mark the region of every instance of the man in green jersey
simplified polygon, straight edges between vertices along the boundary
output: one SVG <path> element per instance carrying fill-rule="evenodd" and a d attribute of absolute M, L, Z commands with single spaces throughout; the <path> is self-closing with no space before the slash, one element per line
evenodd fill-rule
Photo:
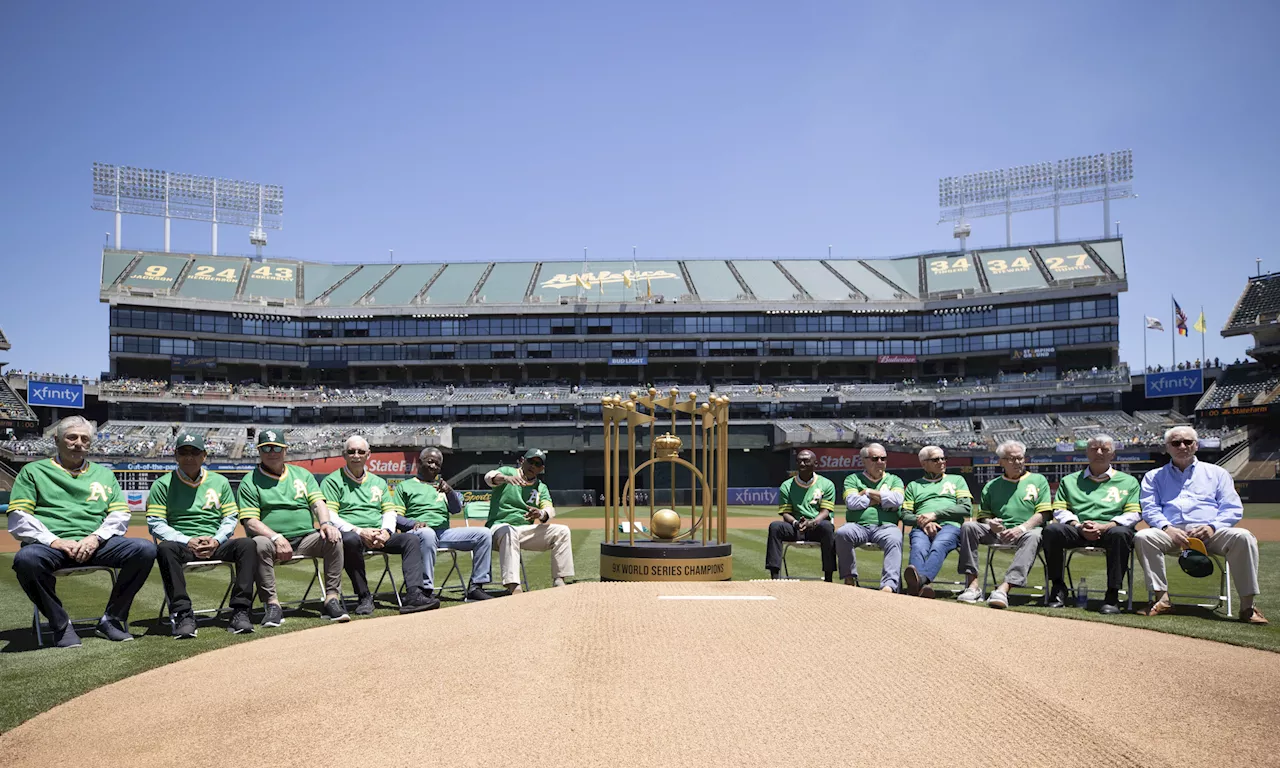
<path fill-rule="evenodd" d="M 323 558 L 325 598 L 321 614 L 332 621 L 345 622 L 350 618 L 340 600 L 341 576 L 344 562 L 341 534 L 328 509 L 314 476 L 306 469 L 286 463 L 287 444 L 283 430 L 267 427 L 259 430 L 256 438 L 260 464 L 242 479 L 239 488 L 239 515 L 249 536 L 265 538 L 273 545 L 274 562 L 287 562 L 296 556 Z M 262 566 L 258 574 L 261 595 L 265 606 L 262 627 L 275 627 L 283 623 L 283 614 L 276 592 L 273 563 Z M 318 532 L 313 525 L 313 516 L 320 523 Z"/>
<path fill-rule="evenodd" d="M 930 598 L 934 596 L 934 591 L 930 584 L 940 571 L 948 554 L 958 546 L 961 524 L 969 517 L 972 506 L 972 495 L 963 477 L 945 474 L 946 458 L 944 450 L 937 446 L 926 446 L 917 454 L 926 476 L 908 484 L 904 494 L 902 517 L 904 524 L 911 526 L 909 564 L 903 573 L 904 591 L 908 594 Z"/>
<path fill-rule="evenodd" d="M 174 638 L 196 637 L 197 627 L 185 581 L 184 562 L 216 560 L 234 563 L 235 577 L 230 594 L 231 619 L 229 631 L 239 634 L 254 631 L 248 614 L 253 598 L 254 579 L 261 565 L 270 565 L 274 549 L 269 541 L 246 538 L 231 538 L 237 524 L 238 508 L 229 482 L 222 475 L 205 469 L 206 446 L 203 436 L 187 432 L 175 438 L 175 457 L 178 468 L 153 482 L 147 499 L 146 518 L 151 535 L 159 540 L 157 557 L 163 584 L 170 607 Z"/>
<path fill-rule="evenodd" d="M 1001 544 L 1016 546 L 1013 561 L 1001 582 L 986 601 L 991 608 L 1007 609 L 1009 588 L 1025 586 L 1028 571 L 1035 562 L 1042 534 L 1041 524 L 1052 508 L 1050 486 L 1042 474 L 1026 471 L 1025 444 L 1011 439 L 1000 444 L 995 451 L 1004 474 L 986 483 L 981 493 L 976 522 L 963 522 L 959 552 L 959 571 L 965 575 L 966 586 L 957 599 L 962 602 L 975 603 L 983 599 L 982 589 L 978 582 L 978 549 L 980 544 Z"/>
<path fill-rule="evenodd" d="M 900 478 L 885 471 L 887 464 L 887 451 L 880 443 L 870 443 L 861 449 L 860 454 L 864 467 L 863 471 L 847 475 L 844 481 L 846 512 L 846 524 L 836 531 L 835 542 L 840 573 L 846 584 L 854 584 L 857 580 L 856 548 L 869 542 L 881 548 L 884 556 L 880 585 L 883 592 L 897 592 L 901 563 L 902 536 L 898 527 L 899 513 L 904 494 L 904 484 Z"/>
<path fill-rule="evenodd" d="M 81 643 L 55 591 L 55 570 L 81 565 L 110 567 L 120 569 L 104 613 L 96 627 L 99 634 L 114 642 L 134 639 L 127 629 L 128 614 L 134 597 L 145 582 L 157 555 L 154 543 L 125 536 L 131 514 L 112 471 L 86 460 L 96 430 L 90 422 L 77 415 L 61 420 L 55 428 L 56 457 L 25 464 L 12 485 L 8 511 L 8 530 L 22 545 L 11 564 L 21 587 L 51 625 L 56 647 L 79 647 Z"/>
<path fill-rule="evenodd" d="M 517 468 L 504 466 L 486 473 L 485 481 L 493 490 L 486 527 L 491 528 L 493 544 L 498 550 L 503 583 L 512 595 L 522 591 L 520 575 L 520 550 L 551 551 L 551 573 L 553 586 L 564 586 L 566 578 L 573 578 L 574 572 L 570 531 L 567 526 L 549 523 L 556 514 L 547 487 L 537 477 L 545 471 L 546 451 L 532 447 L 522 457 Z"/>
<path fill-rule="evenodd" d="M 438 547 L 472 552 L 471 581 L 464 598 L 471 601 L 491 599 L 483 586 L 491 581 L 492 531 L 483 527 L 450 528 L 449 517 L 462 511 L 462 497 L 440 475 L 443 463 L 443 454 L 437 447 L 427 447 L 420 452 L 417 475 L 401 483 L 396 490 L 396 498 L 404 518 L 400 523 L 401 527 L 411 530 L 421 541 L 422 571 L 422 585 L 429 595 L 434 587 L 434 573 Z"/>
<path fill-rule="evenodd" d="M 834 524 L 831 519 L 836 497 L 835 485 L 828 479 L 815 473 L 817 458 L 813 451 L 805 449 L 796 454 L 797 474 L 783 482 L 779 489 L 779 513 L 783 518 L 771 523 L 768 529 L 765 566 L 773 579 L 779 578 L 784 542 L 814 541 L 819 543 L 825 581 L 831 582 L 837 567 Z"/>
<path fill-rule="evenodd" d="M 1111 466 L 1115 456 L 1115 442 L 1109 435 L 1099 434 L 1090 439 L 1087 444 L 1088 468 L 1068 475 L 1060 482 L 1053 505 L 1054 521 L 1046 526 L 1042 543 L 1051 586 L 1048 606 L 1062 609 L 1067 603 L 1067 589 L 1063 578 L 1065 550 L 1090 546 L 1105 549 L 1107 568 L 1107 585 L 1100 613 L 1111 615 L 1120 613 L 1119 596 L 1134 545 L 1135 527 L 1141 516 L 1140 498 L 1141 486 L 1138 479 Z"/>
<path fill-rule="evenodd" d="M 419 539 L 411 534 L 396 532 L 396 518 L 400 509 L 385 480 L 367 470 L 367 463 L 371 454 L 369 444 L 362 436 L 349 437 L 344 446 L 345 466 L 328 475 L 321 484 L 321 491 L 334 522 L 341 533 L 345 568 L 358 597 L 357 615 L 373 614 L 373 598 L 366 575 L 364 552 L 381 550 L 402 556 L 402 571 L 406 596 L 401 602 L 400 614 L 408 614 L 439 607 L 439 601 L 423 592 L 422 564 Z"/>

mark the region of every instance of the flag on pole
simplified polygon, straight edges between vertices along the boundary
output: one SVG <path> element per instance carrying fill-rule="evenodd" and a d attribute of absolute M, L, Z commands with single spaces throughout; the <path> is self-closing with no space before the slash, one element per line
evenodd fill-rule
<path fill-rule="evenodd" d="M 1193 326 L 1193 328 L 1202 334 L 1206 334 L 1207 327 L 1203 310 L 1202 310 L 1197 321 Z"/>
<path fill-rule="evenodd" d="M 587 290 L 591 290 L 592 286 L 590 281 L 584 278 L 583 274 L 579 274 L 574 276 L 574 280 L 577 285 Z"/>
<path fill-rule="evenodd" d="M 628 288 L 632 287 L 632 275 L 631 271 L 624 271 L 623 276 L 623 282 L 625 287 Z"/>
<path fill-rule="evenodd" d="M 1178 335 L 1184 336 L 1188 336 L 1187 319 L 1188 319 L 1185 313 L 1174 299 L 1175 323 Z"/>
<path fill-rule="evenodd" d="M 1148 316 L 1146 316 L 1146 328 L 1160 331 L 1164 330 L 1162 323 L 1159 319 Z"/>

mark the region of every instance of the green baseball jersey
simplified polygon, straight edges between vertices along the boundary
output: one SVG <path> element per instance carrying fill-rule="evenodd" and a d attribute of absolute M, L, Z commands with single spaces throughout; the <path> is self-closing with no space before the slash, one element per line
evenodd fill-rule
<path fill-rule="evenodd" d="M 175 530 L 186 536 L 213 536 L 218 530 L 224 518 L 238 514 L 238 507 L 229 482 L 221 475 L 202 468 L 198 481 L 192 484 L 178 469 L 166 474 L 152 483 L 148 494 L 146 516 L 162 518 Z"/>
<path fill-rule="evenodd" d="M 399 509 L 396 499 L 384 479 L 368 471 L 357 481 L 344 467 L 327 475 L 321 484 L 321 492 L 330 511 L 337 514 L 348 523 L 361 528 L 381 529 L 384 513 L 397 513 Z"/>
<path fill-rule="evenodd" d="M 953 475 L 944 474 L 938 480 L 932 481 L 925 479 L 914 480 L 906 486 L 902 508 L 907 514 L 902 515 L 905 522 L 912 525 L 916 515 L 923 514 L 938 514 L 937 523 L 945 525 L 959 526 L 964 520 L 965 515 L 957 511 L 946 511 L 959 503 L 963 504 L 963 500 L 972 500 L 972 494 L 963 478 Z"/>
<path fill-rule="evenodd" d="M 878 482 L 874 482 L 862 472 L 846 475 L 844 482 L 844 492 L 846 504 L 852 494 L 858 494 L 864 490 L 889 491 L 904 491 L 904 484 L 898 476 L 885 472 Z M 866 508 L 858 511 L 846 511 L 846 522 L 864 525 L 895 524 L 901 519 L 897 510 L 885 511 L 874 505 L 870 505 Z"/>
<path fill-rule="evenodd" d="M 1026 523 L 1035 513 L 1048 513 L 1052 508 L 1051 492 L 1047 480 L 1040 473 L 1026 472 L 1017 481 L 1011 480 L 1002 475 L 988 482 L 982 491 L 976 516 L 978 519 L 999 518 L 1006 527 L 1013 527 Z"/>
<path fill-rule="evenodd" d="M 1054 510 L 1069 510 L 1082 522 L 1107 522 L 1120 515 L 1140 513 L 1140 482 L 1133 476 L 1117 470 L 1112 470 L 1110 479 L 1100 482 L 1089 478 L 1087 469 L 1066 476 L 1060 482 L 1053 505 Z"/>
<path fill-rule="evenodd" d="M 309 505 L 324 499 L 312 473 L 298 466 L 286 464 L 282 476 L 276 478 L 265 472 L 261 464 L 243 478 L 239 487 L 239 519 L 257 518 L 274 531 L 290 539 L 306 535 L 314 531 L 312 513 Z"/>
<path fill-rule="evenodd" d="M 789 478 L 780 485 L 778 514 L 788 513 L 808 519 L 814 519 L 824 510 L 831 514 L 834 510 L 836 493 L 834 483 L 828 479 L 815 473 L 808 487 L 800 485 L 798 476 Z"/>
<path fill-rule="evenodd" d="M 432 483 L 426 483 L 416 476 L 402 482 L 397 486 L 396 493 L 397 502 L 402 508 L 405 516 L 416 521 L 421 522 L 434 529 L 447 527 L 449 523 L 448 503 L 446 495 L 438 491 Z"/>
<path fill-rule="evenodd" d="M 112 471 L 101 465 L 86 461 L 81 471 L 72 473 L 54 459 L 46 459 L 26 464 L 19 472 L 11 488 L 8 510 L 24 512 L 36 518 L 58 538 L 80 539 L 94 533 L 110 513 L 130 511 Z"/>
<path fill-rule="evenodd" d="M 530 507 L 545 509 L 553 508 L 548 488 L 539 480 L 528 486 L 518 486 L 505 483 L 494 488 L 491 495 L 489 515 L 485 524 L 487 528 L 499 523 L 507 523 L 513 525 L 524 525 L 529 523 L 524 517 Z M 520 474 L 520 470 L 514 467 L 504 466 L 497 469 L 501 474 L 510 477 Z"/>

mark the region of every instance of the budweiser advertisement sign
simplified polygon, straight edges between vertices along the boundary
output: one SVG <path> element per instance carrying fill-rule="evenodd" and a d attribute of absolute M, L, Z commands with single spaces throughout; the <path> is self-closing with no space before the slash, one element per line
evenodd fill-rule
<path fill-rule="evenodd" d="M 817 456 L 817 471 L 860 471 L 865 468 L 858 449 L 846 448 L 819 448 L 807 448 Z M 917 454 L 912 453 L 887 451 L 887 468 L 892 469 L 921 469 Z M 970 457 L 949 457 L 948 466 L 963 466 L 971 464 Z"/>
<path fill-rule="evenodd" d="M 883 364 L 909 364 L 917 362 L 917 355 L 879 355 L 876 362 Z"/>
<path fill-rule="evenodd" d="M 406 451 L 404 452 L 376 452 L 371 455 L 366 465 L 366 470 L 378 475 L 416 475 L 417 451 Z M 304 460 L 293 462 L 317 475 L 325 475 L 345 466 L 345 459 L 341 456 Z"/>

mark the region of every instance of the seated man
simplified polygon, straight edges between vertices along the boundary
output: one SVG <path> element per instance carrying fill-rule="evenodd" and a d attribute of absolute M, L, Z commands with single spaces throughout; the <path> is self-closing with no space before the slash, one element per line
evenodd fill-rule
<path fill-rule="evenodd" d="M 422 585 L 429 595 L 434 588 L 434 572 L 438 547 L 472 552 L 471 584 L 464 598 L 471 601 L 491 599 L 483 586 L 491 581 L 492 532 L 488 528 L 478 527 L 450 528 L 449 517 L 462 509 L 461 496 L 440 476 L 444 457 L 438 448 L 428 446 L 420 453 L 417 476 L 400 483 L 394 494 L 404 516 L 400 526 L 411 530 L 421 541 L 422 571 Z"/>
<path fill-rule="evenodd" d="M 265 607 L 262 627 L 276 627 L 283 623 L 283 612 L 276 593 L 274 564 L 291 560 L 296 555 L 323 558 L 325 597 L 321 614 L 333 622 L 348 622 L 350 618 L 342 603 L 340 590 L 344 559 L 341 534 L 331 517 L 321 492 L 312 474 L 304 468 L 286 463 L 287 449 L 284 431 L 273 428 L 263 428 L 257 434 L 259 465 L 242 479 L 239 488 L 239 515 L 249 536 L 265 538 L 273 545 L 273 561 L 261 566 L 258 574 L 260 595 Z M 318 532 L 313 526 L 313 516 L 320 524 Z"/>
<path fill-rule="evenodd" d="M 880 547 L 884 555 L 880 591 L 897 592 L 901 563 L 902 535 L 898 528 L 899 516 L 898 511 L 902 504 L 904 493 L 904 484 L 900 478 L 885 471 L 887 464 L 887 452 L 880 443 L 870 443 L 860 450 L 864 471 L 847 475 L 844 481 L 845 502 L 847 507 L 846 524 L 836 531 L 835 542 L 840 573 L 846 584 L 855 584 L 858 578 L 856 555 L 856 548 L 868 542 Z"/>
<path fill-rule="evenodd" d="M 991 594 L 987 602 L 990 607 L 1001 609 L 1008 607 L 1008 594 L 1011 587 L 1025 587 L 1028 570 L 1034 565 L 1042 534 L 1040 524 L 1052 507 L 1050 486 L 1042 474 L 1026 471 L 1025 445 L 1020 442 L 1011 440 L 999 445 L 995 452 L 1005 473 L 988 482 L 982 490 L 976 522 L 964 522 L 961 527 L 961 542 L 959 548 L 959 571 L 965 575 L 966 586 L 957 599 L 962 602 L 975 603 L 983 599 L 982 590 L 978 583 L 978 549 L 980 544 L 1003 544 L 1016 546 L 1012 564 L 1006 572 L 1003 581 Z"/>
<path fill-rule="evenodd" d="M 837 567 L 835 547 L 835 532 L 831 517 L 834 508 L 836 491 L 832 481 L 815 473 L 816 456 L 812 450 L 801 450 L 797 455 L 797 474 L 783 482 L 779 489 L 779 513 L 783 519 L 771 523 L 768 530 L 765 565 L 772 579 L 778 579 L 782 562 L 783 542 L 814 541 L 819 543 L 825 582 L 830 582 Z"/>
<path fill-rule="evenodd" d="M 911 525 L 909 564 L 903 574 L 906 593 L 928 598 L 934 597 L 934 591 L 930 584 L 937 575 L 948 554 L 958 546 L 961 524 L 971 515 L 972 495 L 963 477 L 945 474 L 946 458 L 943 449 L 937 446 L 924 446 L 918 455 L 926 476 L 908 484 L 904 494 L 902 519 L 905 525 Z"/>
<path fill-rule="evenodd" d="M 96 631 L 110 641 L 128 641 L 134 638 L 127 630 L 128 615 L 134 596 L 146 581 L 157 554 L 154 543 L 125 536 L 131 515 L 112 471 L 86 460 L 96 432 L 94 426 L 81 416 L 63 418 L 55 428 L 56 457 L 28 463 L 20 470 L 12 486 L 8 510 L 8 530 L 22 545 L 11 565 L 23 590 L 50 623 L 56 647 L 79 647 L 81 643 L 56 592 L 54 571 L 81 565 L 119 568 L 119 573 Z"/>
<path fill-rule="evenodd" d="M 1100 613 L 1109 615 L 1120 614 L 1119 597 L 1133 546 L 1136 524 L 1140 516 L 1140 488 L 1138 479 L 1111 466 L 1115 456 L 1115 442 L 1109 435 L 1099 434 L 1087 441 L 1089 468 L 1065 476 L 1059 484 L 1054 504 L 1054 522 L 1046 526 L 1042 542 L 1051 588 L 1048 607 L 1062 609 L 1068 602 L 1067 588 L 1063 576 L 1066 550 L 1089 546 L 1103 548 L 1106 554 L 1107 586 Z"/>
<path fill-rule="evenodd" d="M 548 489 L 537 477 L 545 471 L 546 451 L 531 447 L 521 459 L 518 468 L 502 466 L 485 474 L 485 481 L 493 490 L 486 527 L 492 530 L 493 545 L 498 549 L 503 583 L 511 595 L 522 592 L 520 573 L 520 550 L 551 551 L 551 573 L 553 586 L 564 586 L 566 578 L 573 578 L 574 566 L 570 531 L 567 526 L 549 523 L 556 515 Z"/>
<path fill-rule="evenodd" d="M 439 601 L 422 591 L 422 562 L 419 539 L 411 534 L 395 532 L 398 508 L 385 480 L 365 469 L 370 455 L 369 443 L 359 435 L 348 438 L 344 448 L 345 466 L 327 476 L 321 484 L 321 491 L 331 515 L 341 534 L 345 569 L 357 596 L 356 615 L 371 615 L 374 609 L 373 596 L 369 588 L 364 555 L 365 549 L 400 555 L 406 595 L 398 611 L 403 615 L 439 607 Z"/>
<path fill-rule="evenodd" d="M 1170 463 L 1146 473 L 1141 483 L 1140 502 L 1143 518 L 1150 527 L 1136 533 L 1135 548 L 1145 573 L 1148 589 L 1153 592 L 1153 601 L 1147 615 L 1152 616 L 1173 612 L 1173 607 L 1168 599 L 1164 555 L 1176 553 L 1187 548 L 1189 538 L 1200 539 L 1209 554 L 1225 557 L 1231 569 L 1240 601 L 1239 621 L 1262 626 L 1268 622 L 1254 604 L 1258 591 L 1258 547 L 1256 539 L 1250 531 L 1233 526 L 1243 518 L 1243 508 L 1230 474 L 1219 466 L 1199 461 L 1195 456 L 1199 435 L 1189 426 L 1170 428 L 1165 435 L 1165 445 L 1171 457 Z"/>
<path fill-rule="evenodd" d="M 231 539 L 237 523 L 238 508 L 229 482 L 220 474 L 208 471 L 203 465 L 207 455 L 204 437 L 191 433 L 183 433 L 176 436 L 175 451 L 178 468 L 153 482 L 147 499 L 146 518 L 150 533 L 159 540 L 157 558 L 172 617 L 172 633 L 175 638 L 196 637 L 197 627 L 186 585 L 183 564 L 194 561 L 218 560 L 235 564 L 235 578 L 230 593 L 231 621 L 228 629 L 235 634 L 254 632 L 248 612 L 252 604 L 255 575 L 261 563 L 270 563 L 273 551 L 270 542 L 244 538 Z"/>

